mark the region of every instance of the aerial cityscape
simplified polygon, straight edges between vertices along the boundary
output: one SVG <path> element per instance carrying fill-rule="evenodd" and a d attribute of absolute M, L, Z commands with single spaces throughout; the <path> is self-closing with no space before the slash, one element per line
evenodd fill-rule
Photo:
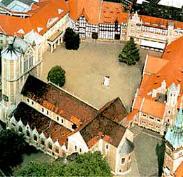
<path fill-rule="evenodd" d="M 119 176 L 130 177 L 150 177 L 154 176 L 165 177 L 183 177 L 183 0 L 178 0 L 0 0 L 0 80 L 0 176 L 80 176 L 84 177 L 95 176 L 115 177 Z"/>

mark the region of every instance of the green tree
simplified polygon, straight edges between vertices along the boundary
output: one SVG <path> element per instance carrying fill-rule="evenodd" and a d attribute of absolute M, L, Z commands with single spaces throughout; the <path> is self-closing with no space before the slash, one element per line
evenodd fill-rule
<path fill-rule="evenodd" d="M 140 60 L 139 49 L 137 48 L 133 38 L 130 38 L 130 39 L 126 44 L 119 55 L 119 61 L 122 62 L 123 62 L 129 65 L 135 65 L 137 61 L 138 62 Z"/>
<path fill-rule="evenodd" d="M 65 71 L 60 67 L 62 66 L 54 66 L 49 72 L 47 78 L 47 80 L 52 82 L 57 85 L 61 87 L 65 84 Z"/>
<path fill-rule="evenodd" d="M 21 168 L 15 172 L 15 176 L 66 176 L 64 177 L 73 176 L 99 176 L 112 177 L 110 170 L 110 168 L 108 164 L 101 154 L 98 152 L 93 152 L 95 153 L 88 152 L 90 153 L 85 153 L 81 155 L 78 155 L 75 160 L 71 161 L 70 161 L 66 164 L 64 164 L 63 160 L 61 161 L 56 161 L 49 164 L 49 163 L 32 162 L 22 168 Z"/>
<path fill-rule="evenodd" d="M 64 176 L 100 176 L 111 177 L 110 167 L 109 166 L 107 162 L 103 157 L 101 154 L 102 153 L 97 152 L 91 153 L 93 152 L 90 152 L 82 154 L 78 156 L 77 156 L 75 160 L 71 162 L 65 167 L 64 172 Z"/>
<path fill-rule="evenodd" d="M 0 168 L 5 169 L 13 167 L 21 163 L 23 159 L 22 160 L 22 155 L 25 151 L 27 146 L 27 144 L 24 140 L 23 136 L 18 134 L 15 132 L 11 130 L 5 129 L 7 130 L 2 130 L 0 133 Z"/>
<path fill-rule="evenodd" d="M 47 172 L 50 167 L 49 166 L 47 163 L 34 162 L 30 162 L 30 163 L 22 168 L 20 168 L 20 169 L 16 171 L 15 176 L 21 176 L 25 177 L 23 176 L 30 177 L 34 176 L 36 177 L 41 176 L 39 177 L 43 176 L 47 176 Z"/>
<path fill-rule="evenodd" d="M 80 43 L 80 39 L 79 34 L 76 33 L 72 30 L 74 29 L 68 28 L 67 28 L 65 33 L 64 36 L 63 40 L 65 44 L 66 49 L 70 50 L 74 49 L 72 50 L 78 50 L 79 48 Z"/>
<path fill-rule="evenodd" d="M 165 151 L 165 142 L 163 139 L 162 142 L 157 144 L 156 147 L 156 153 L 158 160 L 158 175 L 161 176 L 162 176 L 163 168 L 164 161 Z"/>

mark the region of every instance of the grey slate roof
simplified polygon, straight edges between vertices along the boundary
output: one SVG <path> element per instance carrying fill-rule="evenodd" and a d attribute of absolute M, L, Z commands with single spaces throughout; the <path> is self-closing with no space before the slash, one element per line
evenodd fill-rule
<path fill-rule="evenodd" d="M 127 139 L 125 139 L 125 141 L 122 146 L 119 153 L 120 153 L 121 157 L 122 156 L 126 155 L 130 153 L 134 150 L 134 144 L 130 141 Z"/>

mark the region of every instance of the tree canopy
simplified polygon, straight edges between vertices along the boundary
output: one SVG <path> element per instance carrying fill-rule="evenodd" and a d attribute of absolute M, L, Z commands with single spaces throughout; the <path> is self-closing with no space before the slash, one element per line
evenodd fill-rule
<path fill-rule="evenodd" d="M 0 168 L 3 169 L 8 169 L 10 170 L 11 168 L 16 166 L 21 163 L 23 159 L 22 155 L 25 153 L 29 153 L 31 151 L 31 147 L 25 142 L 23 135 L 21 135 L 12 130 L 6 129 L 0 131 Z"/>
<path fill-rule="evenodd" d="M 156 146 L 156 153 L 158 160 L 158 175 L 161 177 L 162 176 L 163 168 L 164 161 L 165 151 L 165 141 L 163 138 L 160 144 L 159 142 Z"/>
<path fill-rule="evenodd" d="M 130 38 L 130 39 L 126 44 L 119 55 L 119 61 L 122 62 L 123 62 L 129 65 L 135 65 L 137 61 L 138 62 L 140 60 L 139 49 L 137 48 L 133 38 Z"/>
<path fill-rule="evenodd" d="M 51 163 L 47 163 L 33 162 L 15 172 L 16 177 L 17 176 L 66 176 L 64 177 L 73 176 L 100 176 L 111 177 L 110 167 L 109 166 L 106 161 L 99 152 L 93 152 L 95 153 L 88 152 L 90 153 L 85 153 L 76 157 L 74 161 L 70 161 L 66 164 L 62 161 L 56 161 Z"/>
<path fill-rule="evenodd" d="M 65 82 L 65 71 L 60 67 L 62 66 L 54 66 L 49 72 L 47 78 L 47 80 L 52 82 L 57 85 L 61 87 L 64 86 Z"/>
<path fill-rule="evenodd" d="M 80 43 L 80 39 L 79 34 L 76 33 L 72 30 L 74 29 L 68 28 L 67 28 L 65 32 L 63 40 L 65 43 L 65 45 L 66 49 L 70 50 L 74 49 L 72 50 L 78 50 L 79 48 Z"/>

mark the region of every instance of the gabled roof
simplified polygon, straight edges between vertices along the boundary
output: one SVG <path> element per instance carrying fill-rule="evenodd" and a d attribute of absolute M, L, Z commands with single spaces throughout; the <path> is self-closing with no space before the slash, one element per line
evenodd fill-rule
<path fill-rule="evenodd" d="M 39 134 L 44 133 L 44 135 L 48 138 L 50 137 L 53 141 L 57 141 L 57 139 L 60 144 L 64 144 L 65 143 L 67 138 L 72 132 L 68 129 L 66 128 L 42 114 L 26 104 L 22 102 L 20 102 L 17 107 L 13 114 L 16 120 L 17 121 L 21 120 L 22 122 L 26 127 L 27 123 L 33 131 L 34 128 L 36 128 Z"/>
<path fill-rule="evenodd" d="M 161 119 L 161 117 L 162 119 L 165 111 L 165 104 L 159 102 L 152 99 L 145 98 L 143 103 L 141 109 L 142 112 L 150 115 Z"/>
<path fill-rule="evenodd" d="M 175 177 L 183 177 L 183 162 L 182 162 L 177 169 L 175 173 Z"/>
<path fill-rule="evenodd" d="M 164 53 L 161 59 L 168 60 L 167 64 L 166 64 L 156 73 L 149 76 L 148 77 L 145 82 L 143 80 L 142 83 L 144 84 L 141 84 L 139 92 L 139 95 L 144 96 L 145 96 L 152 90 L 160 87 L 162 82 L 165 80 L 168 88 L 172 83 L 175 83 L 176 85 L 180 84 L 181 88 L 182 91 L 183 87 L 183 59 L 182 61 L 183 55 L 183 37 L 180 38 L 174 41 L 169 45 L 166 48 Z"/>
<path fill-rule="evenodd" d="M 98 24 L 99 20 L 99 16 L 100 12 L 101 4 L 100 0 L 69 0 L 69 4 L 70 16 L 74 21 L 78 20 L 80 16 L 87 15 L 84 17 L 86 17 L 89 23 L 94 24 Z"/>
<path fill-rule="evenodd" d="M 141 15 L 140 16 L 142 21 L 144 25 L 151 26 L 155 28 L 159 28 L 166 29 L 168 28 L 169 23 L 172 23 L 173 24 L 175 28 L 183 28 L 183 22 L 172 20 L 165 19 L 156 17 Z"/>
<path fill-rule="evenodd" d="M 90 120 L 95 118 L 97 114 L 97 110 L 91 106 L 75 97 L 70 94 L 62 89 L 60 89 L 51 84 L 48 84 L 30 75 L 29 76 L 22 90 L 22 94 L 27 97 L 28 97 L 37 102 L 47 109 L 52 111 L 70 121 L 74 123 L 79 122 L 80 122 L 80 125 L 84 125 Z"/>
<path fill-rule="evenodd" d="M 159 72 L 169 61 L 169 60 L 164 59 L 157 57 L 152 56 L 148 56 L 146 65 L 145 69 L 145 73 L 150 74 L 155 74 Z"/>
<path fill-rule="evenodd" d="M 118 123 L 120 123 L 127 115 L 128 114 L 125 107 L 124 106 L 120 98 L 118 96 L 117 98 L 107 103 L 99 110 L 100 114 Z"/>
<path fill-rule="evenodd" d="M 103 140 L 108 142 L 118 148 L 118 146 L 126 130 L 127 129 L 116 122 L 120 122 L 127 114 L 126 110 L 119 98 L 117 98 L 108 103 L 102 108 L 99 111 L 92 107 L 86 103 L 71 95 L 62 89 L 56 87 L 51 84 L 44 83 L 44 82 L 30 75 L 29 76 L 23 88 L 21 94 L 33 100 L 49 110 L 50 110 L 70 121 L 77 125 L 78 128 L 74 131 L 80 131 L 83 138 L 87 144 L 89 148 L 93 146 L 98 140 L 102 138 Z M 37 126 L 41 128 L 41 122 L 37 121 L 33 122 L 28 122 L 33 126 Z M 18 106 L 18 111 L 21 110 L 21 107 L 27 107 L 23 103 Z M 35 117 L 42 117 L 38 113 L 34 113 Z M 43 121 L 43 128 L 49 123 L 44 123 L 43 119 L 39 119 Z M 26 117 L 25 115 L 25 120 L 28 119 L 29 114 L 28 113 Z M 25 112 L 19 114 L 21 118 Z M 60 135 L 55 133 L 55 137 Z M 34 119 L 32 115 L 31 120 Z M 27 110 L 28 108 L 24 109 Z M 56 127 L 56 125 L 53 126 Z"/>
<path fill-rule="evenodd" d="M 134 144 L 126 138 L 123 144 L 120 148 L 119 153 L 121 157 L 123 157 L 128 154 L 132 152 L 134 149 Z"/>
<path fill-rule="evenodd" d="M 104 139 L 102 140 L 106 141 L 116 147 L 118 147 L 119 144 L 121 140 L 125 133 L 126 129 L 126 128 L 122 126 L 108 118 L 100 114 L 88 124 L 82 129 L 81 128 L 80 132 L 84 140 L 90 149 L 94 144 L 96 144 L 97 143 L 99 139 Z"/>
<path fill-rule="evenodd" d="M 60 1 L 54 0 L 43 0 L 39 2 L 34 4 L 33 9 L 27 13 L 30 17 L 23 18 L 15 16 L 11 16 L 5 15 L 0 14 L 0 26 L 4 33 L 8 35 L 14 35 L 21 36 L 24 34 L 20 33 L 19 34 L 20 28 L 26 34 L 33 30 L 37 32 L 42 35 L 43 34 L 49 29 L 60 19 L 65 16 L 68 12 L 68 8 L 66 2 L 63 0 L 58 0 Z M 55 18 L 55 21 L 52 21 L 49 26 L 48 24 L 48 20 Z M 62 13 L 58 14 L 58 9 L 63 9 Z M 40 30 L 39 32 L 38 28 L 42 28 L 41 32 Z"/>
<path fill-rule="evenodd" d="M 69 3 L 70 17 L 75 21 L 79 19 L 79 17 L 84 16 L 88 22 L 88 23 L 96 25 L 100 23 L 106 24 L 110 23 L 114 24 L 117 19 L 118 23 L 126 22 L 128 17 L 128 13 L 124 13 L 124 9 L 121 3 L 107 2 L 99 0 L 69 0 Z"/>

